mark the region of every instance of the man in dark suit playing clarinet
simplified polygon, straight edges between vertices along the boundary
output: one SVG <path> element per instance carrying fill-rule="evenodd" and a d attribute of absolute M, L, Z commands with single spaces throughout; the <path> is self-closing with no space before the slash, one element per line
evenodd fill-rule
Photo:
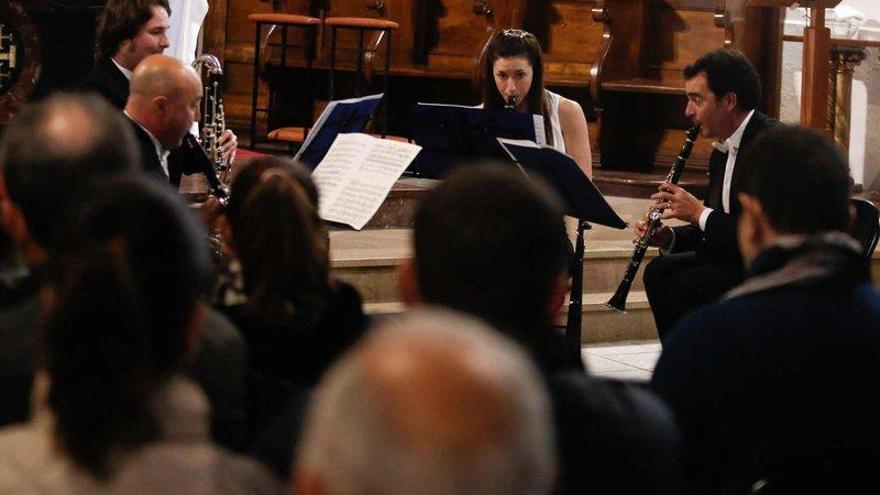
<path fill-rule="evenodd" d="M 756 110 L 761 94 L 760 80 L 753 67 L 743 54 L 732 50 L 718 50 L 706 54 L 683 70 L 688 101 L 685 112 L 701 129 L 702 136 L 716 139 L 709 165 L 709 186 L 706 200 L 702 202 L 682 187 L 672 184 L 663 184 L 651 198 L 660 202 L 659 206 L 665 209 L 662 218 L 689 221 L 687 226 L 672 227 L 664 226 L 655 232 L 650 244 L 661 248 L 661 254 L 645 268 L 644 281 L 660 339 L 664 340 L 679 319 L 690 311 L 713 301 L 742 280 L 743 272 L 741 257 L 737 244 L 736 231 L 740 207 L 736 200 L 743 168 L 737 163 L 744 150 L 774 121 Z M 646 225 L 643 220 L 636 223 L 634 231 L 640 238 Z"/>

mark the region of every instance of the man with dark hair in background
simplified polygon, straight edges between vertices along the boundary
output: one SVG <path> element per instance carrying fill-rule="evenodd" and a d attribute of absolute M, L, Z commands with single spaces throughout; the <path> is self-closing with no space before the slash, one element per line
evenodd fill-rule
<path fill-rule="evenodd" d="M 82 85 L 82 89 L 99 93 L 103 96 L 114 106 L 121 109 L 125 106 L 129 92 L 128 85 L 135 67 L 145 58 L 151 55 L 163 53 L 171 44 L 167 35 L 171 10 L 167 0 L 109 0 L 97 20 L 96 43 L 97 49 L 95 66 Z"/>
<path fill-rule="evenodd" d="M 683 319 L 665 343 L 651 385 L 671 405 L 685 434 L 690 484 L 699 493 L 745 493 L 754 482 L 765 476 L 771 483 L 798 480 L 803 484 L 784 493 L 846 493 L 853 475 L 869 476 L 880 455 L 880 411 L 872 395 L 880 349 L 880 298 L 871 283 L 869 269 L 860 245 L 846 234 L 850 223 L 850 181 L 847 163 L 834 143 L 810 130 L 790 127 L 770 130 L 744 156 L 745 178 L 740 188 L 739 245 L 748 269 L 745 281 L 725 295 L 721 302 L 701 309 Z"/>
<path fill-rule="evenodd" d="M 410 306 L 422 303 L 442 305 L 480 317 L 525 347 L 543 375 L 550 390 L 556 423 L 560 474 L 556 493 L 677 493 L 679 479 L 678 432 L 665 406 L 648 392 L 617 381 L 594 380 L 585 374 L 580 358 L 573 359 L 554 323 L 568 291 L 568 272 L 571 255 L 561 208 L 552 191 L 511 168 L 486 166 L 456 170 L 422 200 L 414 220 L 414 259 L 402 267 L 400 279 L 402 300 Z"/>
<path fill-rule="evenodd" d="M 665 210 L 662 218 L 682 220 L 690 224 L 672 228 L 664 226 L 657 230 L 650 244 L 660 247 L 662 255 L 647 265 L 644 274 L 645 287 L 660 338 L 664 340 L 677 321 L 689 311 L 713 301 L 742 279 L 741 257 L 736 244 L 736 222 L 741 209 L 735 198 L 744 177 L 739 158 L 751 144 L 773 121 L 757 110 L 761 95 L 760 81 L 752 65 L 742 53 L 731 50 L 717 50 L 706 54 L 683 70 L 688 101 L 685 115 L 701 128 L 701 136 L 716 139 L 709 163 L 709 184 L 706 201 L 702 202 L 679 185 L 663 184 L 651 198 L 659 201 Z M 647 224 L 642 219 L 635 226 L 636 237 L 641 237 Z"/>

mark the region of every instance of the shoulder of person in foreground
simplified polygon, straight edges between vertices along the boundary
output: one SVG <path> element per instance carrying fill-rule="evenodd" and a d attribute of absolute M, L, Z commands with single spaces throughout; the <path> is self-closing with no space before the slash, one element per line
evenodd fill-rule
<path fill-rule="evenodd" d="M 552 376 L 549 382 L 558 430 L 557 438 L 563 459 L 562 482 L 566 493 L 577 493 L 582 489 L 602 487 L 599 492 L 607 490 L 618 493 L 646 493 L 663 494 L 680 492 L 683 466 L 681 433 L 668 407 L 643 384 L 620 380 L 596 378 L 576 371 Z M 591 466 L 590 470 L 584 471 L 571 463 Z"/>

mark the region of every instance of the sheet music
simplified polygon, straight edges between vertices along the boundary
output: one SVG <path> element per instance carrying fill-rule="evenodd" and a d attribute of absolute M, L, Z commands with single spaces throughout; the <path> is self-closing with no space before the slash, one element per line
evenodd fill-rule
<path fill-rule="evenodd" d="M 540 145 L 545 146 L 547 145 L 547 142 L 544 124 L 544 117 L 541 115 L 533 114 L 533 120 L 535 132 L 535 142 Z"/>
<path fill-rule="evenodd" d="M 299 161 L 302 154 L 306 151 L 313 140 L 325 123 L 335 107 L 340 104 L 347 104 L 358 103 L 374 99 L 381 99 L 384 93 L 362 97 L 339 100 L 334 100 L 329 102 L 313 125 L 303 143 L 293 159 Z"/>
<path fill-rule="evenodd" d="M 373 217 L 396 181 L 406 169 L 421 149 L 419 145 L 375 138 L 364 134 L 339 134 L 325 157 L 315 169 L 312 176 L 319 189 L 320 195 L 320 216 L 325 220 L 347 224 L 359 230 Z"/>

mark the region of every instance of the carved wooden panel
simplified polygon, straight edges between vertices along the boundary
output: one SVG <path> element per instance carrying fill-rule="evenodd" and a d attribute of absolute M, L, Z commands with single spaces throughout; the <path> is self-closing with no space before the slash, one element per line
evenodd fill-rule
<path fill-rule="evenodd" d="M 21 109 L 34 87 L 34 82 L 42 57 L 41 39 L 35 25 L 21 3 L 17 1 L 6 0 L 0 2 L 0 124 L 6 124 Z"/>
<path fill-rule="evenodd" d="M 526 19 L 524 27 L 538 36 L 545 52 L 545 71 L 548 80 L 555 84 L 563 85 L 584 86 L 588 84 L 591 69 L 598 56 L 605 27 L 603 23 L 595 21 L 592 14 L 593 8 L 600 2 L 572 0 L 555 0 L 544 9 L 538 9 L 540 13 Z"/>

